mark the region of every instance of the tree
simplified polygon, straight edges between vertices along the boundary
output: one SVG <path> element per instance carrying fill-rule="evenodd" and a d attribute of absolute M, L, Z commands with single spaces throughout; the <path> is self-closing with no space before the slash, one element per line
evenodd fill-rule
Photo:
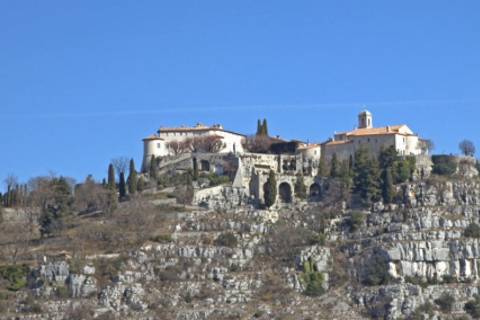
<path fill-rule="evenodd" d="M 187 204 L 191 204 L 194 198 L 194 188 L 192 178 L 190 174 L 187 174 L 187 178 L 186 195 L 186 202 Z"/>
<path fill-rule="evenodd" d="M 262 130 L 262 134 L 267 136 L 269 135 L 268 130 L 267 120 L 265 119 L 263 119 Z"/>
<path fill-rule="evenodd" d="M 170 150 L 172 150 L 175 155 L 179 155 L 185 153 L 189 151 L 189 147 L 188 146 L 185 142 L 174 140 L 172 141 L 170 141 L 169 146 Z"/>
<path fill-rule="evenodd" d="M 463 155 L 468 156 L 473 156 L 475 153 L 475 147 L 472 141 L 464 139 L 459 144 L 459 148 Z"/>
<path fill-rule="evenodd" d="M 330 176 L 330 172 L 328 163 L 323 155 L 320 158 L 318 169 L 317 176 L 322 177 L 326 177 Z"/>
<path fill-rule="evenodd" d="M 362 199 L 367 204 L 371 201 L 378 201 L 380 198 L 380 173 L 378 161 L 375 158 L 369 159 L 369 150 L 361 143 L 355 152 L 354 159 L 354 164 L 353 168 L 354 174 L 353 180 L 355 192 L 359 193 Z"/>
<path fill-rule="evenodd" d="M 261 135 L 262 133 L 262 128 L 261 121 L 259 118 L 257 121 L 257 128 L 256 135 Z"/>
<path fill-rule="evenodd" d="M 394 145 L 392 145 L 387 148 L 383 146 L 380 148 L 378 157 L 379 165 L 379 166 L 381 170 L 385 170 L 388 168 L 392 167 L 396 160 L 397 160 L 398 154 L 397 150 L 396 150 Z"/>
<path fill-rule="evenodd" d="M 40 230 L 42 235 L 60 232 L 69 226 L 74 213 L 74 207 L 75 199 L 72 193 L 71 187 L 66 178 L 62 177 L 58 178 L 54 178 L 49 181 L 48 186 L 51 190 L 52 198 L 48 199 L 45 199 L 45 206 L 39 218 Z"/>
<path fill-rule="evenodd" d="M 226 144 L 227 143 L 223 142 L 223 137 L 215 135 L 211 135 L 203 137 L 202 137 L 198 139 L 197 144 L 199 149 L 207 153 L 217 153 L 219 152 L 226 147 Z"/>
<path fill-rule="evenodd" d="M 269 176 L 264 186 L 264 199 L 265 205 L 268 209 L 269 208 L 275 203 L 277 195 L 277 183 L 275 175 L 275 172 L 272 170 L 269 171 Z"/>
<path fill-rule="evenodd" d="M 385 203 L 391 203 L 394 197 L 393 180 L 392 173 L 392 169 L 388 167 L 385 171 L 385 178 L 383 182 L 382 192 L 383 194 L 383 199 Z"/>
<path fill-rule="evenodd" d="M 480 295 L 476 294 L 473 295 L 473 300 L 469 300 L 464 306 L 464 310 L 473 318 L 476 319 L 480 318 Z"/>
<path fill-rule="evenodd" d="M 127 179 L 128 190 L 131 195 L 133 195 L 136 193 L 137 189 L 137 171 L 136 173 L 133 157 L 130 161 L 129 170 L 129 175 Z"/>
<path fill-rule="evenodd" d="M 341 184 L 342 192 L 345 195 L 349 194 L 351 190 L 352 184 L 352 175 L 350 165 L 348 160 L 343 160 L 340 165 L 339 174 L 338 178 L 339 178 Z"/>
<path fill-rule="evenodd" d="M 295 193 L 298 198 L 302 199 L 306 198 L 306 194 L 307 194 L 303 176 L 299 171 L 296 175 L 296 182 L 294 186 Z"/>
<path fill-rule="evenodd" d="M 125 175 L 128 165 L 129 161 L 129 158 L 125 156 L 121 156 L 111 160 L 111 162 L 113 165 L 115 169 L 115 171 L 119 176 L 119 178 L 121 173 L 123 173 Z"/>
<path fill-rule="evenodd" d="M 124 172 L 120 172 L 119 183 L 119 199 L 121 202 L 124 198 L 126 194 L 126 190 L 125 179 Z"/>
<path fill-rule="evenodd" d="M 199 177 L 198 163 L 196 158 L 194 158 L 193 161 L 193 179 L 194 181 L 198 181 Z"/>
<path fill-rule="evenodd" d="M 255 135 L 253 136 L 247 136 L 242 142 L 242 146 L 247 150 L 250 152 L 255 153 L 267 153 L 270 149 L 272 143 L 271 139 L 267 136 L 263 135 Z"/>
<path fill-rule="evenodd" d="M 150 178 L 157 180 L 158 178 L 158 168 L 156 159 L 154 155 L 151 156 L 150 167 Z"/>
<path fill-rule="evenodd" d="M 330 166 L 330 176 L 333 178 L 335 178 L 339 176 L 339 163 L 338 158 L 336 152 L 334 152 L 331 159 Z"/>
<path fill-rule="evenodd" d="M 108 169 L 108 182 L 107 186 L 109 190 L 116 190 L 115 175 L 114 167 L 112 163 L 110 163 Z"/>

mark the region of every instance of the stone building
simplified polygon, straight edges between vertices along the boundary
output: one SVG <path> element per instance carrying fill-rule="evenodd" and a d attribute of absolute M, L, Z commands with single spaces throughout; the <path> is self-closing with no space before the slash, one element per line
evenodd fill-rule
<path fill-rule="evenodd" d="M 374 127 L 372 114 L 368 110 L 363 110 L 358 115 L 358 125 L 353 131 L 346 131 L 334 134 L 334 138 L 322 143 L 322 155 L 327 159 L 331 159 L 333 152 L 337 154 L 339 161 L 348 160 L 354 157 L 355 151 L 361 143 L 370 151 L 371 155 L 377 155 L 381 147 L 385 147 L 394 146 L 400 156 L 404 156 L 426 154 L 428 151 L 425 145 L 426 141 L 422 139 L 411 130 L 406 124 L 390 125 L 379 127 Z"/>
<path fill-rule="evenodd" d="M 243 153 L 242 141 L 245 139 L 245 135 L 223 129 L 222 125 L 218 124 L 210 126 L 205 126 L 198 122 L 197 125 L 192 127 L 185 126 L 164 128 L 162 125 L 157 132 L 157 135 L 153 134 L 143 139 L 144 145 L 144 149 L 142 167 L 142 171 L 147 171 L 150 166 L 151 156 L 160 157 L 168 156 L 177 154 L 173 148 L 173 142 L 180 143 L 184 143 L 187 139 L 191 139 L 209 137 L 215 137 L 220 138 L 224 145 L 219 153 Z"/>

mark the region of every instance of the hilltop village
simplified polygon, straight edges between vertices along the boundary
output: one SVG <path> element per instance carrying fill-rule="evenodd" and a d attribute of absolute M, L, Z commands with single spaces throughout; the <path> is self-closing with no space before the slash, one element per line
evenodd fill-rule
<path fill-rule="evenodd" d="M 353 165 L 355 153 L 360 147 L 366 147 L 369 157 L 378 157 L 380 151 L 392 146 L 399 157 L 418 157 L 416 171 L 413 175 L 426 175 L 430 170 L 431 163 L 424 156 L 428 155 L 428 140 L 422 139 L 405 124 L 389 125 L 374 127 L 372 113 L 363 109 L 358 115 L 358 122 L 353 130 L 334 133 L 334 136 L 326 141 L 317 143 L 308 143 L 296 140 L 287 141 L 276 137 L 269 137 L 265 119 L 263 124 L 258 123 L 257 133 L 252 137 L 225 129 L 221 124 L 207 126 L 199 123 L 195 126 L 183 126 L 166 128 L 161 125 L 157 132 L 143 139 L 144 145 L 142 172 L 146 173 L 150 172 L 153 160 L 160 171 L 170 168 L 175 164 L 176 170 L 186 170 L 195 168 L 202 172 L 211 172 L 222 175 L 229 171 L 233 176 L 233 187 L 242 189 L 251 201 L 261 203 L 264 196 L 263 189 L 270 170 L 275 171 L 278 191 L 278 201 L 285 203 L 295 202 L 295 186 L 296 174 L 301 174 L 308 189 L 308 196 L 314 196 L 321 193 L 322 181 L 318 171 L 323 161 L 329 165 L 334 157 L 339 164 L 347 160 L 350 166 Z M 200 191 L 197 197 L 197 203 L 203 195 Z"/>

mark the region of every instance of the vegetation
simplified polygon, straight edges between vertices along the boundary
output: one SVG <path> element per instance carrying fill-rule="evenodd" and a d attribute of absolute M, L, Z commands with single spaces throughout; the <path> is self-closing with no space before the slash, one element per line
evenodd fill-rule
<path fill-rule="evenodd" d="M 451 155 L 434 155 L 432 156 L 433 168 L 432 173 L 440 175 L 444 175 L 449 176 L 453 175 L 456 171 L 456 164 L 455 157 Z"/>
<path fill-rule="evenodd" d="M 302 199 L 306 198 L 307 194 L 307 190 L 305 184 L 303 175 L 299 172 L 296 175 L 296 180 L 294 188 L 296 196 L 301 199 Z"/>
<path fill-rule="evenodd" d="M 135 166 L 133 158 L 130 160 L 129 171 L 129 175 L 127 179 L 127 181 L 128 191 L 130 195 L 134 195 L 137 191 L 137 173 L 135 169 Z"/>
<path fill-rule="evenodd" d="M 264 186 L 264 199 L 265 205 L 268 209 L 269 208 L 275 203 L 277 195 L 277 184 L 275 174 L 276 173 L 272 170 L 269 171 L 269 176 Z"/>
<path fill-rule="evenodd" d="M 237 238 L 235 236 L 232 232 L 224 232 L 219 235 L 215 242 L 217 245 L 229 247 L 233 248 L 237 246 L 238 242 Z"/>
<path fill-rule="evenodd" d="M 0 266 L 0 276 L 7 281 L 7 289 L 13 291 L 17 291 L 25 287 L 27 283 L 26 278 L 27 274 L 30 272 L 30 268 L 28 264 L 21 264 L 19 265 L 8 265 Z"/>
<path fill-rule="evenodd" d="M 304 272 L 299 275 L 299 278 L 305 288 L 303 293 L 308 296 L 321 296 L 324 292 L 323 285 L 324 281 L 324 277 L 323 273 L 317 270 L 315 262 L 313 259 L 309 258 L 307 262 L 304 263 L 303 268 Z"/>
<path fill-rule="evenodd" d="M 471 317 L 475 319 L 480 318 L 480 295 L 476 294 L 474 294 L 473 297 L 473 299 L 465 303 L 464 308 L 464 309 Z"/>
<path fill-rule="evenodd" d="M 154 155 L 151 156 L 150 165 L 150 178 L 154 180 L 156 180 L 159 178 L 158 175 L 158 165 L 157 160 Z"/>
<path fill-rule="evenodd" d="M 365 222 L 365 216 L 362 212 L 356 211 L 352 211 L 351 210 L 349 219 L 347 221 L 347 225 L 349 226 L 350 230 L 350 232 L 354 232 L 358 230 Z"/>
<path fill-rule="evenodd" d="M 447 292 L 443 292 L 439 298 L 434 301 L 440 308 L 444 313 L 449 313 L 452 311 L 453 305 L 455 302 L 455 298 L 452 294 Z"/>
<path fill-rule="evenodd" d="M 115 172 L 114 169 L 113 164 L 109 164 L 108 171 L 108 189 L 112 190 L 116 190 L 115 176 Z"/>
<path fill-rule="evenodd" d="M 367 272 L 366 276 L 364 280 L 364 284 L 370 286 L 385 285 L 390 283 L 392 279 L 391 275 L 388 273 L 387 266 L 384 260 L 379 254 L 375 254 L 371 262 L 367 264 L 366 268 Z"/>
<path fill-rule="evenodd" d="M 480 238 L 480 226 L 476 223 L 472 222 L 466 227 L 464 231 L 464 235 L 465 237 L 474 238 Z"/>
<path fill-rule="evenodd" d="M 474 156 L 475 152 L 475 148 L 474 143 L 470 140 L 464 139 L 466 140 L 462 140 L 459 144 L 459 148 L 462 154 L 466 156 Z"/>

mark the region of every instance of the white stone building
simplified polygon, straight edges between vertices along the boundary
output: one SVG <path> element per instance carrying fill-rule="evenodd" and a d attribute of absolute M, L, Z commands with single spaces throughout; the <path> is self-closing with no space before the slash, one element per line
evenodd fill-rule
<path fill-rule="evenodd" d="M 347 131 L 334 134 L 334 138 L 322 144 L 322 155 L 327 159 L 331 159 L 333 152 L 337 154 L 339 161 L 353 159 L 355 151 L 361 143 L 369 149 L 371 155 L 377 156 L 381 146 L 385 147 L 394 146 L 400 156 L 416 155 L 428 153 L 427 149 L 424 145 L 426 142 L 417 135 L 413 133 L 411 129 L 405 124 L 395 125 L 391 125 L 380 127 L 373 127 L 373 123 L 372 114 L 366 110 L 362 110 L 358 116 L 358 127 L 351 131 Z"/>
<path fill-rule="evenodd" d="M 197 125 L 192 127 L 183 126 L 179 127 L 172 127 L 166 128 L 161 126 L 157 132 L 157 135 L 153 134 L 143 139 L 144 145 L 144 149 L 142 167 L 142 171 L 147 171 L 150 167 L 150 163 L 152 155 L 156 157 L 164 157 L 176 154 L 171 145 L 173 141 L 181 143 L 188 139 L 192 139 L 210 136 L 219 137 L 225 145 L 218 153 L 243 153 L 242 141 L 245 139 L 245 135 L 223 129 L 222 125 L 218 124 L 210 126 L 205 126 L 199 122 Z"/>

